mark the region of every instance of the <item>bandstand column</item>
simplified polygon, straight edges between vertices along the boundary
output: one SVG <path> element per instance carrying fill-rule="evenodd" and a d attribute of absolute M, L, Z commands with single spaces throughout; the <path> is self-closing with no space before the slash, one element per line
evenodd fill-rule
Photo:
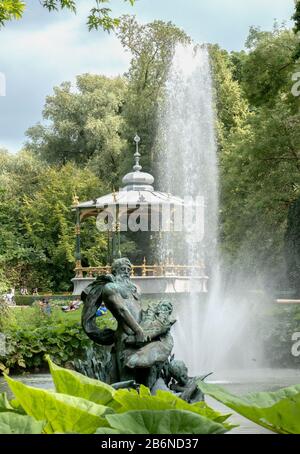
<path fill-rule="evenodd" d="M 80 209 L 78 208 L 79 202 L 79 200 L 77 196 L 75 196 L 73 201 L 73 205 L 76 209 L 76 217 L 75 234 L 76 244 L 75 251 L 75 255 L 76 269 L 80 269 L 76 272 L 77 277 L 83 277 L 81 269 L 82 265 L 81 260 L 81 234 L 80 213 Z"/>

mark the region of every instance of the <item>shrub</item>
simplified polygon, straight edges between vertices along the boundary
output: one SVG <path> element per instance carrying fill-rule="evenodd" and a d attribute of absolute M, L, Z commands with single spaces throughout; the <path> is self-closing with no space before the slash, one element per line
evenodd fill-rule
<path fill-rule="evenodd" d="M 0 371 L 4 372 L 18 373 L 28 371 L 45 370 L 47 365 L 44 359 L 45 354 L 51 354 L 58 364 L 63 365 L 70 361 L 80 358 L 85 359 L 86 351 L 92 347 L 92 342 L 86 335 L 81 326 L 81 310 L 65 313 L 58 307 L 52 307 L 52 311 L 51 316 L 44 314 L 39 307 L 15 307 L 8 309 L 9 316 L 3 330 L 6 336 L 7 342 L 7 351 L 5 356 L 0 356 Z M 107 326 L 112 328 L 115 326 L 113 321 L 107 316 L 101 318 L 97 322 L 101 328 Z"/>
<path fill-rule="evenodd" d="M 15 298 L 16 305 L 21 306 L 28 306 L 32 305 L 35 299 L 33 296 L 30 296 L 16 295 Z"/>

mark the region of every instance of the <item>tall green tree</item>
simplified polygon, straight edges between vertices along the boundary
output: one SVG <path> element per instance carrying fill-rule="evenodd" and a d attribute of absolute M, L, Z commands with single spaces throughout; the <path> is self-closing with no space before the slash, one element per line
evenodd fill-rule
<path fill-rule="evenodd" d="M 130 145 L 136 132 L 142 137 L 140 148 L 143 156 L 142 163 L 146 170 L 153 170 L 153 158 L 158 106 L 162 99 L 166 79 L 175 48 L 178 43 L 189 43 L 190 39 L 185 32 L 170 22 L 156 21 L 143 25 L 138 23 L 133 16 L 123 16 L 117 30 L 117 34 L 124 48 L 131 52 L 132 58 L 129 70 L 126 75 L 128 82 L 128 89 L 127 100 L 122 113 L 125 120 L 125 135 Z M 131 168 L 131 155 L 123 164 L 123 172 Z"/>
<path fill-rule="evenodd" d="M 25 284 L 30 288 L 38 287 L 44 290 L 67 290 L 71 288 L 71 279 L 74 275 L 75 223 L 75 216 L 71 209 L 72 201 L 75 191 L 82 201 L 92 199 L 105 190 L 102 182 L 90 171 L 86 169 L 81 169 L 70 163 L 63 167 L 49 166 L 38 160 L 32 155 L 23 152 L 18 155 L 11 155 L 1 151 L 0 162 L 0 264 L 3 271 L 2 282 L 7 288 L 13 285 L 19 287 Z M 93 266 L 105 263 L 106 255 L 106 240 L 103 234 L 98 233 L 94 220 L 84 223 L 82 230 L 83 260 L 84 264 Z"/>
<path fill-rule="evenodd" d="M 125 142 L 122 138 L 122 131 L 124 127 L 124 120 L 121 113 L 125 100 L 127 89 L 125 81 L 121 78 L 112 79 L 102 76 L 85 74 L 77 77 L 76 91 L 72 89 L 71 83 L 65 82 L 59 87 L 54 87 L 54 94 L 47 97 L 43 114 L 44 119 L 48 121 L 48 125 L 37 124 L 26 132 L 29 139 L 26 148 L 48 163 L 63 165 L 70 161 L 82 166 L 88 164 L 92 170 L 111 186 L 118 183 L 118 171 Z"/>
<path fill-rule="evenodd" d="M 265 269 L 272 270 L 274 280 L 284 275 L 284 241 L 289 208 L 300 195 L 300 168 L 299 99 L 292 95 L 293 75 L 297 68 L 294 64 L 292 57 L 297 42 L 296 38 L 291 31 L 276 26 L 272 33 L 251 29 L 248 41 L 249 54 L 233 55 L 232 63 L 236 64 L 235 73 L 247 98 L 251 111 L 243 128 L 236 129 L 226 139 L 221 157 L 222 187 L 221 195 L 222 203 L 222 229 L 223 247 L 235 260 L 239 255 L 247 258 L 249 272 L 261 273 Z"/>
<path fill-rule="evenodd" d="M 250 103 L 254 107 L 267 106 L 272 107 L 279 96 L 287 97 L 290 102 L 294 101 L 291 91 L 291 76 L 297 69 L 297 63 L 292 59 L 298 44 L 298 38 L 293 32 L 285 27 L 275 24 L 272 31 L 263 31 L 258 28 L 251 27 L 248 39 L 246 45 L 249 51 L 247 58 L 242 54 L 243 61 L 240 81 L 242 88 L 245 92 Z"/>
<path fill-rule="evenodd" d="M 219 150 L 222 150 L 225 142 L 231 134 L 238 130 L 242 130 L 245 126 L 249 116 L 249 105 L 247 100 L 239 83 L 235 78 L 235 68 L 227 51 L 223 50 L 217 45 L 211 45 L 209 48 L 212 72 L 214 84 L 214 99 L 216 111 L 217 127 Z"/>
<path fill-rule="evenodd" d="M 295 0 L 295 10 L 294 14 L 292 18 L 294 20 L 295 24 L 294 28 L 294 32 L 298 37 L 298 44 L 295 52 L 293 56 L 293 57 L 295 61 L 299 60 L 300 56 L 300 42 L 299 38 L 300 32 L 300 2 L 299 0 Z"/>
<path fill-rule="evenodd" d="M 290 206 L 288 213 L 286 234 L 285 235 L 285 254 L 287 265 L 287 272 L 290 288 L 295 292 L 295 296 L 299 298 L 300 296 L 300 228 L 300 198 Z"/>

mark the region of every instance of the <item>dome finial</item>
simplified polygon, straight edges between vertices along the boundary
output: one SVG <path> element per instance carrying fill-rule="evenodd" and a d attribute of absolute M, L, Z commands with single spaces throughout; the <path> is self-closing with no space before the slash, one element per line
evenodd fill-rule
<path fill-rule="evenodd" d="M 136 143 L 136 151 L 134 155 L 135 161 L 135 166 L 134 164 L 133 169 L 136 173 L 137 172 L 142 170 L 142 167 L 139 162 L 141 155 L 139 152 L 139 147 L 140 137 L 136 134 L 134 138 L 134 142 Z"/>
<path fill-rule="evenodd" d="M 143 190 L 154 191 L 153 187 L 152 185 L 154 181 L 154 177 L 150 174 L 145 172 L 141 172 L 142 168 L 140 164 L 140 159 L 141 155 L 139 152 L 139 147 L 140 137 L 136 134 L 133 140 L 136 145 L 136 151 L 134 154 L 135 164 L 133 167 L 133 171 L 127 174 L 123 177 L 122 181 L 124 185 L 123 190 L 130 191 L 141 191 Z"/>

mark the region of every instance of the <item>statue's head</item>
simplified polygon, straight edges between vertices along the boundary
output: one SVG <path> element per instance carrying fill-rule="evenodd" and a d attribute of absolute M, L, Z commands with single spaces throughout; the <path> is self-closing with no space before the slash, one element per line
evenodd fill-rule
<path fill-rule="evenodd" d="M 112 266 L 112 274 L 115 276 L 119 276 L 126 279 L 130 279 L 132 266 L 130 260 L 126 258 L 121 258 L 113 261 Z"/>
<path fill-rule="evenodd" d="M 159 312 L 167 315 L 171 315 L 173 311 L 173 306 L 172 302 L 171 302 L 167 300 L 163 300 L 159 303 L 158 310 Z"/>
<path fill-rule="evenodd" d="M 187 367 L 183 361 L 177 360 L 172 360 L 169 366 L 169 371 L 171 375 L 179 384 L 183 386 L 187 384 L 188 380 L 188 371 Z"/>

